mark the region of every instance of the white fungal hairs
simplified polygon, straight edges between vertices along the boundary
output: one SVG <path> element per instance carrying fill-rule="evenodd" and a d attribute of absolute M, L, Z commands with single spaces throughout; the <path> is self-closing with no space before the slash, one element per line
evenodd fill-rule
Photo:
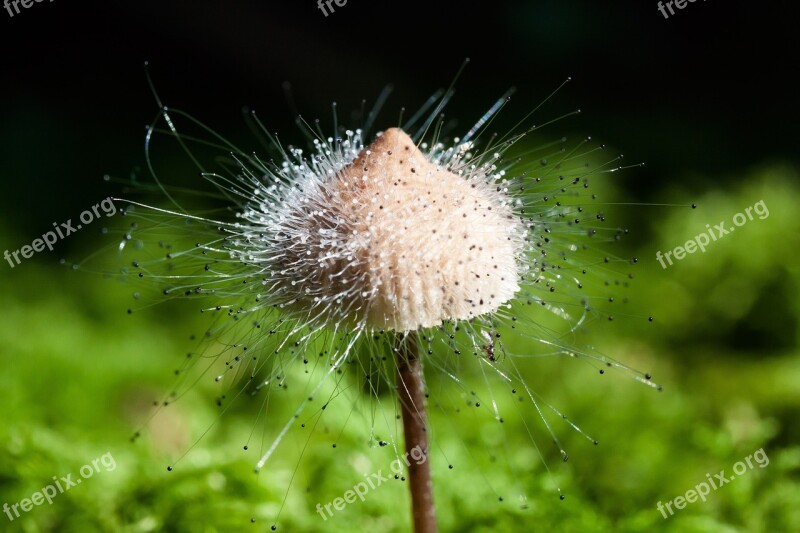
<path fill-rule="evenodd" d="M 566 423 L 594 444 L 598 442 L 534 392 L 527 379 L 536 369 L 521 369 L 544 355 L 579 360 L 601 374 L 611 366 L 654 388 L 650 376 L 624 366 L 590 347 L 574 347 L 576 329 L 592 321 L 613 319 L 609 308 L 624 306 L 626 299 L 617 297 L 633 275 L 617 269 L 632 262 L 595 250 L 594 241 L 615 241 L 627 230 L 605 227 L 604 211 L 591 207 L 597 196 L 588 192 L 591 179 L 621 169 L 619 157 L 597 162 L 601 147 L 586 137 L 568 148 L 566 137 L 535 147 L 519 142 L 539 128 L 529 125 L 501 136 L 484 135 L 493 117 L 508 101 L 502 97 L 463 137 L 446 139 L 440 111 L 452 93 L 442 91 L 400 127 L 369 134 L 374 112 L 363 129 L 346 130 L 334 124 L 332 137 L 298 119 L 312 152 L 286 147 L 252 114 L 253 125 L 276 159 L 240 149 L 185 113 L 163 107 L 147 134 L 147 162 L 161 206 L 128 199 L 124 215 L 132 222 L 114 245 L 125 261 L 115 274 L 137 282 L 135 311 L 150 306 L 149 296 L 161 301 L 179 299 L 201 302 L 200 310 L 213 315 L 212 324 L 178 368 L 175 386 L 157 405 L 167 407 L 209 374 L 223 387 L 216 401 L 224 412 L 237 397 L 262 396 L 261 409 L 269 408 L 272 391 L 298 391 L 293 415 L 280 427 L 268 413 L 258 413 L 267 435 L 255 470 L 263 469 L 289 430 L 315 427 L 332 401 L 356 410 L 362 390 L 372 396 L 369 443 L 389 447 L 398 458 L 403 445 L 394 414 L 379 408 L 385 393 L 396 394 L 398 340 L 412 332 L 427 373 L 451 382 L 431 397 L 432 415 L 452 424 L 464 405 L 489 411 L 496 422 L 517 411 L 532 442 L 526 416 L 539 418 L 565 461 L 568 455 L 550 426 L 549 417 Z M 156 133 L 173 138 L 214 190 L 165 186 L 155 169 L 150 142 Z M 136 179 L 131 191 L 147 192 L 148 186 Z M 342 379 L 356 380 L 357 386 L 341 384 Z"/>
<path fill-rule="evenodd" d="M 519 290 L 518 280 L 524 267 L 524 241 L 527 230 L 513 210 L 504 179 L 491 160 L 479 165 L 468 163 L 468 145 L 449 150 L 437 145 L 429 154 L 423 154 L 408 135 L 396 127 L 384 132 L 367 148 L 361 147 L 360 134 L 348 131 L 340 152 L 316 140 L 317 152 L 311 161 L 283 165 L 290 187 L 262 186 L 256 203 L 241 215 L 249 223 L 241 241 L 248 244 L 233 252 L 244 263 L 255 263 L 269 270 L 271 292 L 281 296 L 281 303 L 325 323 L 346 323 L 349 327 L 404 331 L 436 326 L 447 320 L 466 320 L 495 311 Z"/>

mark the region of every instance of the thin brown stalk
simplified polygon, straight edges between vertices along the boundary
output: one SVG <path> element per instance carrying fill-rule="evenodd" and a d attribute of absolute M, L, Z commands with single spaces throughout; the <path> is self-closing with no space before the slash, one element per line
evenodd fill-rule
<path fill-rule="evenodd" d="M 396 351 L 398 368 L 397 385 L 405 436 L 405 449 L 408 458 L 414 448 L 421 449 L 425 457 L 424 461 L 409 461 L 408 476 L 415 533 L 433 533 L 437 531 L 436 513 L 433 497 L 433 486 L 430 467 L 428 420 L 426 411 L 425 384 L 418 348 L 418 340 L 415 332 L 402 336 L 398 335 L 396 342 Z"/>

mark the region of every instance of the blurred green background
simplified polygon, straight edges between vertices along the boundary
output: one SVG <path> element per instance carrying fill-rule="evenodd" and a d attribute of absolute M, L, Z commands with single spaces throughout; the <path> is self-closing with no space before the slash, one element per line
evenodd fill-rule
<path fill-rule="evenodd" d="M 798 355 L 800 272 L 797 262 L 800 194 L 796 91 L 782 81 L 797 54 L 784 12 L 695 3 L 673 20 L 660 20 L 654 4 L 635 8 L 617 2 L 601 7 L 589 2 L 513 2 L 481 10 L 455 5 L 366 6 L 351 2 L 326 20 L 313 4 L 270 7 L 247 1 L 234 7 L 211 1 L 193 4 L 190 17 L 179 3 L 106 6 L 97 2 L 45 3 L 2 22 L 6 73 L 0 143 L 0 244 L 14 250 L 119 189 L 102 182 L 101 175 L 141 173 L 143 126 L 157 111 L 141 74 L 141 60 L 151 59 L 159 90 L 173 102 L 241 139 L 249 135 L 237 115 L 242 102 L 258 107 L 275 129 L 293 136 L 292 109 L 282 95 L 281 81 L 291 79 L 298 108 L 327 118 L 330 100 L 339 99 L 342 109 L 358 108 L 361 98 L 374 99 L 386 81 L 396 82 L 395 104 L 415 107 L 436 88 L 447 85 L 464 56 L 470 55 L 477 71 L 465 74 L 451 113 L 469 123 L 511 84 L 519 84 L 518 109 L 533 107 L 567 75 L 577 76 L 545 118 L 579 107 L 589 108 L 581 119 L 558 125 L 552 133 L 593 134 L 647 167 L 615 175 L 603 191 L 620 202 L 697 203 L 698 209 L 633 205 L 608 208 L 608 221 L 632 229 L 628 237 L 608 247 L 616 256 L 638 256 L 627 317 L 592 325 L 581 339 L 628 365 L 650 373 L 665 389 L 660 393 L 612 371 L 604 375 L 568 359 L 531 360 L 523 371 L 534 390 L 601 442 L 596 448 L 565 424 L 553 424 L 571 459 L 563 464 L 540 423 L 531 427 L 553 476 L 547 475 L 519 419 L 508 419 L 501 434 L 489 417 L 454 420 L 433 410 L 434 438 L 457 468 L 435 453 L 432 458 L 441 531 L 800 531 L 800 359 Z M 329 433 L 288 435 L 267 474 L 252 475 L 256 453 L 241 450 L 258 413 L 258 404 L 228 412 L 218 423 L 214 385 L 203 382 L 154 420 L 136 445 L 128 439 L 147 419 L 152 401 L 168 391 L 191 332 L 204 328 L 195 311 L 125 313 L 134 287 L 68 270 L 57 259 L 84 257 L 99 247 L 96 229 L 88 229 L 15 268 L 1 264 L 0 387 L 0 504 L 16 502 L 110 451 L 117 465 L 11 522 L 0 513 L 2 531 L 264 531 L 286 497 L 279 524 L 282 531 L 408 531 L 408 486 L 393 480 L 325 522 L 314 511 L 393 459 L 386 448 L 369 448 L 362 415 L 346 423 L 347 409 L 330 412 Z M 664 271 L 654 258 L 762 199 L 771 212 Z M 665 520 L 656 508 L 762 448 L 770 460 Z M 270 408 L 277 428 L 297 407 L 297 397 L 288 395 Z M 164 467 L 193 447 L 174 473 Z M 496 459 L 495 449 L 513 458 L 513 468 Z M 300 455 L 303 459 L 291 489 L 285 490 Z M 498 132 L 518 118 L 499 119 Z M 518 493 L 527 493 L 527 509 L 521 509 Z M 554 480 L 568 497 L 559 502 Z"/>
<path fill-rule="evenodd" d="M 562 531 L 652 530 L 693 531 L 793 531 L 800 528 L 797 429 L 800 371 L 797 354 L 799 268 L 786 262 L 787 252 L 797 245 L 798 222 L 792 210 L 800 198 L 794 169 L 783 165 L 756 169 L 735 190 L 709 192 L 696 198 L 698 210 L 649 208 L 651 241 L 631 252 L 641 257 L 631 295 L 634 315 L 656 315 L 653 323 L 618 317 L 614 328 L 600 323 L 590 331 L 590 342 L 623 363 L 650 372 L 666 389 L 659 393 L 612 371 L 600 378 L 593 369 L 567 360 L 542 360 L 526 366 L 527 381 L 535 390 L 602 443 L 594 448 L 564 424 L 553 426 L 572 458 L 563 465 L 540 424 L 533 430 L 556 480 L 568 496 L 562 503 L 536 455 L 511 455 L 525 466 L 492 463 L 492 448 L 528 450 L 526 431 L 517 418 L 507 420 L 504 435 L 495 434 L 490 417 L 453 423 L 433 410 L 435 441 L 460 468 L 451 472 L 444 457 L 432 454 L 437 499 L 444 531 L 515 531 L 521 523 Z M 287 481 L 307 434 L 291 432 L 270 472 L 258 483 L 251 472 L 255 457 L 240 448 L 256 418 L 257 406 L 225 414 L 172 474 L 163 468 L 185 451 L 216 420 L 215 391 L 205 382 L 156 418 L 137 445 L 127 441 L 151 410 L 150 401 L 171 389 L 171 371 L 187 348 L 183 332 L 198 327 L 193 312 L 165 319 L 157 313 L 124 314 L 132 287 L 31 261 L 2 278 L 6 314 L 0 326 L 0 339 L 8 358 L 0 378 L 4 401 L 0 500 L 13 503 L 109 451 L 119 465 L 112 473 L 103 472 L 14 523 L 12 529 L 31 531 L 246 531 L 250 514 L 271 516 L 286 493 L 265 479 Z M 407 487 L 401 483 L 386 484 L 324 523 L 313 510 L 317 502 L 326 503 L 361 480 L 361 473 L 387 469 L 392 457 L 386 449 L 366 447 L 367 422 L 360 415 L 346 425 L 340 408 L 326 422 L 334 431 L 343 430 L 335 451 L 324 433 L 314 437 L 304 453 L 299 477 L 290 491 L 280 526 L 289 531 L 407 530 Z M 654 251 L 671 248 L 759 200 L 769 207 L 770 217 L 755 221 L 665 271 L 655 262 Z M 675 498 L 724 468 L 730 475 L 734 464 L 763 447 L 770 465 L 753 470 L 664 521 L 655 503 Z M 287 419 L 299 399 L 289 395 L 269 412 L 277 425 Z M 529 509 L 520 511 L 516 490 L 527 493 Z M 508 501 L 495 502 L 489 484 Z"/>

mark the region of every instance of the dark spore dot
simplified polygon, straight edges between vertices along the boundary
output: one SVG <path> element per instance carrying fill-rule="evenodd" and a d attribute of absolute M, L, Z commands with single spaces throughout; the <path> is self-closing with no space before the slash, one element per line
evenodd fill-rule
<path fill-rule="evenodd" d="M 645 379 L 649 380 L 651 379 L 651 375 L 650 373 L 646 373 L 645 375 Z"/>
<path fill-rule="evenodd" d="M 604 369 L 600 369 L 599 372 L 601 375 L 605 373 L 605 370 Z"/>
<path fill-rule="evenodd" d="M 167 470 L 171 472 L 173 469 L 173 467 L 172 466 L 168 466 L 167 469 Z"/>
<path fill-rule="evenodd" d="M 564 500 L 565 499 L 565 495 L 561 494 L 560 496 L 560 500 Z"/>

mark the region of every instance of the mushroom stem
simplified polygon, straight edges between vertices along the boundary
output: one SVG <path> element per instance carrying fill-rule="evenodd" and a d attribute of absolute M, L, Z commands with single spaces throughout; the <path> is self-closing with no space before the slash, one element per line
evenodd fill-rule
<path fill-rule="evenodd" d="M 437 532 L 436 512 L 433 499 L 433 486 L 430 469 L 428 443 L 428 424 L 426 408 L 424 377 L 419 353 L 417 333 L 411 332 L 404 335 L 398 335 L 395 342 L 398 369 L 397 386 L 404 428 L 406 457 L 414 457 L 411 453 L 415 448 L 422 451 L 422 460 L 409 460 L 408 475 L 415 533 L 433 533 Z M 419 450 L 415 454 L 419 458 Z"/>

